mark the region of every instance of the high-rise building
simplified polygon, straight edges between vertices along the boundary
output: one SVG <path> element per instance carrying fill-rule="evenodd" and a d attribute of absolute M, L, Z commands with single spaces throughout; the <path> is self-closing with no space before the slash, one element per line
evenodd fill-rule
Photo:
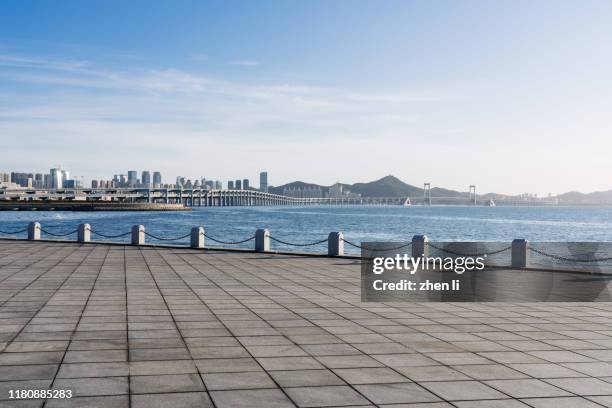
<path fill-rule="evenodd" d="M 50 169 L 50 182 L 49 187 L 52 189 L 59 189 L 63 187 L 63 177 L 62 170 L 59 168 L 54 168 Z"/>
<path fill-rule="evenodd" d="M 268 192 L 268 173 L 266 172 L 261 172 L 260 175 L 260 188 L 259 188 L 261 192 Z"/>
<path fill-rule="evenodd" d="M 230 180 L 229 182 L 228 180 L 227 187 L 229 190 L 233 190 L 234 188 L 234 182 Z"/>
<path fill-rule="evenodd" d="M 37 173 L 34 175 L 34 179 L 33 186 L 34 187 L 39 189 L 44 187 L 44 181 L 43 174 L 39 173 Z"/>
<path fill-rule="evenodd" d="M 223 188 L 223 185 L 221 181 L 217 180 L 214 183 L 215 189 L 220 190 Z"/>
<path fill-rule="evenodd" d="M 137 171 L 133 170 L 129 170 L 131 171 L 128 171 L 128 180 L 127 178 L 128 186 L 131 187 L 136 187 L 138 183 L 138 180 Z"/>
<path fill-rule="evenodd" d="M 242 190 L 242 181 L 240 179 L 236 179 L 238 180 L 235 180 L 235 189 L 238 190 Z"/>
<path fill-rule="evenodd" d="M 9 183 L 10 181 L 10 175 L 11 174 L 7 173 L 0 172 L 0 183 Z"/>
<path fill-rule="evenodd" d="M 149 171 L 143 171 L 142 174 L 141 182 L 142 186 L 146 188 L 150 188 L 151 186 L 151 175 Z"/>
<path fill-rule="evenodd" d="M 91 182 L 91 188 L 96 189 L 99 187 L 99 183 L 98 180 L 93 179 Z"/>
<path fill-rule="evenodd" d="M 162 183 L 162 179 L 161 172 L 157 171 L 156 170 L 153 174 L 153 184 L 154 188 L 160 188 Z"/>
<path fill-rule="evenodd" d="M 81 184 L 79 180 L 75 179 L 68 179 L 63 181 L 64 188 L 71 189 L 80 188 L 81 186 Z"/>
<path fill-rule="evenodd" d="M 119 177 L 118 186 L 122 187 L 126 187 L 128 184 L 128 179 L 126 175 L 122 174 L 120 174 Z"/>
<path fill-rule="evenodd" d="M 32 181 L 34 177 L 34 175 L 30 173 L 11 172 L 11 182 L 16 184 L 22 187 L 32 187 Z"/>
<path fill-rule="evenodd" d="M 249 179 L 243 179 L 242 182 L 242 187 L 244 190 L 248 190 L 249 188 Z"/>
<path fill-rule="evenodd" d="M 61 171 L 62 175 L 62 182 L 61 187 L 66 188 L 68 186 L 64 185 L 65 181 L 70 179 L 70 172 L 66 170 L 63 170 Z"/>

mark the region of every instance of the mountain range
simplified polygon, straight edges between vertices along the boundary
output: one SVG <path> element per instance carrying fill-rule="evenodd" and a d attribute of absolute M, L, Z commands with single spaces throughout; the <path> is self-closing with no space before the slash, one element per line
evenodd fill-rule
<path fill-rule="evenodd" d="M 404 197 L 419 198 L 423 197 L 424 192 L 423 188 L 406 183 L 391 174 L 375 181 L 350 184 L 340 183 L 344 189 L 354 193 L 357 193 L 364 197 Z M 552 200 L 556 200 L 561 205 L 612 205 L 612 190 L 588 193 L 570 192 L 551 197 Z M 295 181 L 284 185 L 268 187 L 270 192 L 276 194 L 283 194 L 284 188 L 303 188 L 307 187 L 312 188 L 321 188 L 323 194 L 327 194 L 331 186 L 325 186 L 299 181 Z M 454 190 L 436 187 L 431 187 L 431 194 L 432 198 L 439 197 L 468 197 L 468 193 Z M 520 199 L 520 196 L 514 196 L 495 193 L 488 193 L 486 194 L 478 194 L 478 199 Z"/>

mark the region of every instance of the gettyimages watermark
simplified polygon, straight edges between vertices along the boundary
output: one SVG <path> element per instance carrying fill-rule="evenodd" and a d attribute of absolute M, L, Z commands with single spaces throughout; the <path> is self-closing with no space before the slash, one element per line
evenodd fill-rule
<path fill-rule="evenodd" d="M 528 243 L 521 241 L 519 247 L 499 242 L 462 242 L 440 243 L 432 242 L 412 243 L 366 242 L 361 244 L 362 249 L 361 288 L 362 301 L 381 302 L 407 301 L 413 302 L 516 302 L 575 301 L 579 302 L 612 301 L 612 243 Z"/>

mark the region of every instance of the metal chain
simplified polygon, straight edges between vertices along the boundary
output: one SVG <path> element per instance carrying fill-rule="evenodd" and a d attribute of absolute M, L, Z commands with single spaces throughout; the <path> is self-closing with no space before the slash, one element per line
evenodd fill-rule
<path fill-rule="evenodd" d="M 163 238 L 152 234 L 145 231 L 144 234 L 156 240 L 163 241 L 175 241 L 179 240 L 184 239 L 191 236 L 191 233 L 186 234 L 186 235 L 174 238 Z"/>
<path fill-rule="evenodd" d="M 214 242 L 227 245 L 236 245 L 248 242 L 256 238 L 255 237 L 255 236 L 239 241 L 222 241 L 204 234 L 204 236 Z"/>
<path fill-rule="evenodd" d="M 0 234 L 11 235 L 15 234 L 19 234 L 27 231 L 29 229 L 27 228 L 24 229 L 16 231 L 1 231 L 0 229 Z"/>
<path fill-rule="evenodd" d="M 93 230 L 89 231 L 93 234 L 100 236 L 104 238 L 108 238 L 110 239 L 114 238 L 118 238 L 126 236 L 132 233 L 131 232 L 131 231 L 126 233 L 115 235 L 108 235 L 97 232 Z"/>
<path fill-rule="evenodd" d="M 368 248 L 351 242 L 343 238 L 342 239 L 343 241 L 349 245 L 359 249 L 363 249 L 375 252 L 378 251 L 389 251 L 398 250 L 406 247 L 410 247 L 412 244 L 412 242 L 405 244 L 404 245 L 392 248 Z"/>
<path fill-rule="evenodd" d="M 603 258 L 583 259 L 575 259 L 547 253 L 532 247 L 528 247 L 529 250 L 540 255 L 561 261 L 569 262 L 582 263 L 586 263 L 603 262 L 612 261 L 612 257 Z"/>
<path fill-rule="evenodd" d="M 57 237 L 62 237 L 71 235 L 78 232 L 78 229 L 76 229 L 67 233 L 55 233 L 49 232 L 49 231 L 42 228 L 41 227 L 41 231 L 46 234 Z"/>
<path fill-rule="evenodd" d="M 290 246 L 303 247 L 312 246 L 324 243 L 329 241 L 329 238 L 328 238 L 318 241 L 310 243 L 301 244 L 297 243 L 292 243 L 281 240 L 270 236 L 270 240 L 286 245 Z"/>
<path fill-rule="evenodd" d="M 448 249 L 441 247 L 439 247 L 431 243 L 428 243 L 429 246 L 440 251 L 459 256 L 476 257 L 481 257 L 485 255 L 492 255 L 504 252 L 509 250 L 513 247 L 511 245 L 506 247 L 499 250 L 477 254 L 473 254 L 461 253 Z"/>

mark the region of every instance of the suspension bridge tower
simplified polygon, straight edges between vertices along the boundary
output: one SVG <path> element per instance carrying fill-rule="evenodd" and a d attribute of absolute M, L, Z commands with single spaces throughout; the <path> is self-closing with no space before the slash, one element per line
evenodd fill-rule
<path fill-rule="evenodd" d="M 424 202 L 423 200 L 424 205 L 431 205 L 431 187 L 430 183 L 424 183 L 424 189 L 423 187 L 424 195 Z"/>
<path fill-rule="evenodd" d="M 469 188 L 469 201 L 471 204 L 476 205 L 477 201 L 476 196 L 476 185 L 470 185 Z"/>

